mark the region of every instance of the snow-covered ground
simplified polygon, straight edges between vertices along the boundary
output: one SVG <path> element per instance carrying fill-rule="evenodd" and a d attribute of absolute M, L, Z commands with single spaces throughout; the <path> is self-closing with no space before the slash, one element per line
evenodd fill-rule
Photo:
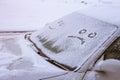
<path fill-rule="evenodd" d="M 102 4 L 101 7 L 104 3 L 104 5 L 119 5 L 120 3 L 120 1 L 118 0 L 0 0 L 0 30 L 34 30 L 39 29 L 45 25 L 47 23 L 57 19 L 63 16 L 73 12 L 76 11 L 83 9 L 87 7 L 98 5 Z"/>
<path fill-rule="evenodd" d="M 75 11 L 85 8 L 87 6 L 85 2 L 81 2 L 78 0 L 75 1 L 71 0 L 0 0 L 0 30 L 28 30 L 39 29 L 39 28 L 44 26 L 44 24 L 45 24 L 59 18 L 60 17 L 61 17 Z"/>

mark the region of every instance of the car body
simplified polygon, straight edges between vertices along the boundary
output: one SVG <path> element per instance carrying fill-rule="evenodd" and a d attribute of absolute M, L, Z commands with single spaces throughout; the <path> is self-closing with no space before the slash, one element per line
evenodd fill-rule
<path fill-rule="evenodd" d="M 118 58 L 114 57 L 114 53 L 111 57 L 110 51 L 114 48 L 117 48 L 118 52 L 116 53 L 120 53 L 118 46 L 119 47 L 120 47 L 119 43 L 120 41 L 119 36 L 120 38 L 120 31 L 119 26 L 117 23 L 120 21 L 118 17 L 116 23 L 114 20 L 109 21 L 105 20 L 110 17 L 106 16 L 108 17 L 103 17 L 107 12 L 101 15 L 100 13 L 94 15 L 101 7 L 99 9 L 99 7 L 95 9 L 93 8 L 83 11 L 78 11 L 65 16 L 64 17 L 50 23 L 46 24 L 44 28 L 38 31 L 12 32 L 14 31 L 8 32 L 1 32 L 0 44 L 0 50 L 1 60 L 0 67 L 1 65 L 0 72 L 0 80 L 115 80 L 119 80 L 119 75 L 117 71 L 118 70 L 120 66 L 118 64 L 117 66 L 112 63 L 113 67 L 107 70 L 104 66 L 104 63 L 107 67 L 111 64 L 108 64 L 112 62 L 119 63 L 119 56 Z M 105 59 L 109 59 L 112 61 L 103 62 L 107 60 Z M 116 71 L 112 71 L 115 67 L 117 67 Z M 108 56 L 106 54 L 109 52 Z M 118 55 L 120 54 L 115 54 Z"/>

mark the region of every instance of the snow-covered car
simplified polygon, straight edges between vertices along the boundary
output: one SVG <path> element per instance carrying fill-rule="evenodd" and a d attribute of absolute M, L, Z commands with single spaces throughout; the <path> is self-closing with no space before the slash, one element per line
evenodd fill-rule
<path fill-rule="evenodd" d="M 85 10 L 72 13 L 57 20 L 46 24 L 44 28 L 38 31 L 34 32 L 1 32 L 0 39 L 0 80 L 119 80 L 120 70 L 120 32 L 119 25 L 118 25 L 120 20 L 118 17 L 116 22 L 117 23 L 111 23 L 115 21 L 106 15 L 109 11 L 104 12 L 104 15 L 94 14 L 101 9 L 101 11 L 104 9 L 94 7 L 97 9 L 92 8 Z"/>

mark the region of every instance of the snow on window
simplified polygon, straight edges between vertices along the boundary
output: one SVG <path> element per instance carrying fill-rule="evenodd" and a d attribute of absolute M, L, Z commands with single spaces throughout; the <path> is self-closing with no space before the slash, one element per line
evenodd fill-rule
<path fill-rule="evenodd" d="M 38 42 L 36 42 L 37 46 L 47 55 L 53 59 L 60 62 L 61 63 L 68 65 L 72 67 L 76 67 L 78 63 L 80 63 L 82 64 L 87 58 L 89 56 L 97 49 L 102 45 L 104 41 L 108 39 L 108 37 L 112 35 L 116 30 L 117 28 L 114 26 L 108 23 L 103 22 L 96 19 L 90 18 L 92 17 L 85 16 L 79 13 L 75 13 L 71 14 L 55 21 L 49 24 L 48 24 L 41 30 L 37 33 L 35 38 L 38 39 Z"/>

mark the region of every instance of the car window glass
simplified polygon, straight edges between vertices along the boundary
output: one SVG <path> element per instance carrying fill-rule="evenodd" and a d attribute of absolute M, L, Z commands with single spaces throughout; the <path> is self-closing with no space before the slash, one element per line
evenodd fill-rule
<path fill-rule="evenodd" d="M 118 38 L 108 47 L 104 53 L 104 57 L 105 61 L 107 59 L 116 59 L 120 60 L 120 37 Z"/>
<path fill-rule="evenodd" d="M 43 29 L 40 30 L 36 37 L 37 37 L 38 41 L 37 45 L 46 55 L 55 60 L 61 63 L 68 65 L 72 67 L 75 67 L 79 65 L 77 64 L 81 65 L 83 64 L 85 60 L 97 50 L 98 50 L 103 43 L 113 34 L 116 32 L 117 28 L 116 26 L 102 21 L 96 19 L 88 16 L 83 15 L 79 13 L 74 13 L 72 14 L 71 14 L 55 21 L 46 25 Z"/>

